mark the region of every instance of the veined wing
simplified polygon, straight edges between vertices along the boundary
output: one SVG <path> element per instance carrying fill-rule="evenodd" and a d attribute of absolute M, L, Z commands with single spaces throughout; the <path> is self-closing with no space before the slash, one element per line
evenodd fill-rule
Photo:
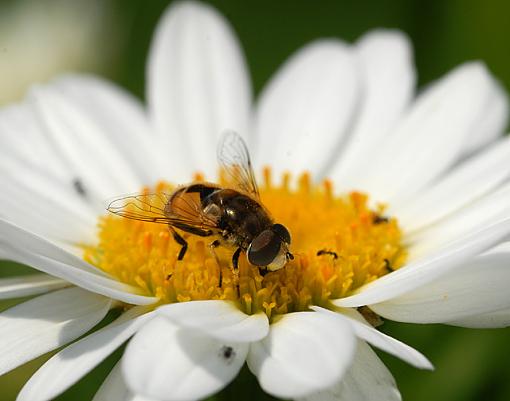
<path fill-rule="evenodd" d="M 260 198 L 258 188 L 253 170 L 249 153 L 246 144 L 240 135 L 233 131 L 227 131 L 220 141 L 217 152 L 218 162 L 224 171 L 227 181 L 227 185 L 242 192 L 246 193 L 258 199 Z"/>
<path fill-rule="evenodd" d="M 138 194 L 119 198 L 111 201 L 107 208 L 108 211 L 112 213 L 125 218 L 149 222 L 167 224 L 171 224 L 171 220 L 165 212 L 166 205 L 168 204 L 170 198 L 170 194 L 160 193 L 156 193 L 152 194 Z"/>
<path fill-rule="evenodd" d="M 208 231 L 217 229 L 217 221 L 210 216 L 206 215 L 203 211 L 198 197 L 188 196 L 185 191 L 181 191 L 174 194 L 159 193 L 147 194 L 140 194 L 118 198 L 110 203 L 107 210 L 112 213 L 125 218 L 147 222 L 165 224 L 191 232 L 195 232 L 200 235 Z"/>

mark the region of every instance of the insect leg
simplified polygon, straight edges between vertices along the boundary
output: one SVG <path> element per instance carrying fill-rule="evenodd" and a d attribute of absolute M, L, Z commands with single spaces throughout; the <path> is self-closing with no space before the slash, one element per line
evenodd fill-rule
<path fill-rule="evenodd" d="M 220 241 L 216 239 L 217 240 L 215 240 L 209 244 L 209 247 L 216 260 L 217 264 L 219 268 L 219 283 L 218 287 L 221 287 L 222 285 L 222 274 L 221 265 L 218 257 L 214 249 L 220 245 Z"/>
<path fill-rule="evenodd" d="M 241 251 L 243 250 L 239 247 L 234 253 L 232 257 L 232 264 L 235 272 L 236 271 L 237 273 L 238 269 L 238 263 Z"/>
<path fill-rule="evenodd" d="M 326 255 L 330 255 L 334 258 L 332 259 L 338 259 L 338 254 L 336 252 L 323 249 L 317 252 L 317 256 Z"/>
<path fill-rule="evenodd" d="M 171 230 L 174 239 L 180 246 L 181 244 L 181 249 L 179 252 L 177 260 L 182 260 L 186 253 L 188 246 L 188 244 L 184 238 L 177 233 L 174 229 L 170 227 L 170 232 Z"/>
<path fill-rule="evenodd" d="M 393 272 L 394 270 L 394 269 L 391 264 L 391 263 L 388 259 L 384 259 L 385 267 L 389 272 Z"/>
<path fill-rule="evenodd" d="M 232 257 L 232 264 L 234 276 L 236 282 L 237 292 L 238 297 L 240 297 L 239 275 L 238 263 L 240 255 L 240 254 L 242 250 L 239 246 L 239 248 L 237 248 Z"/>

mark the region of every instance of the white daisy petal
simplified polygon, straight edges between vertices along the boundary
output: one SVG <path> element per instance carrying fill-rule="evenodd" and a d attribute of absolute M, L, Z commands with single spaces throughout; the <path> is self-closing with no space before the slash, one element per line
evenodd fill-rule
<path fill-rule="evenodd" d="M 463 327 L 470 328 L 504 328 L 510 326 L 510 309 L 499 310 L 499 311 L 480 314 L 468 316 L 463 318 L 457 319 L 448 322 L 446 323 L 450 325 Z"/>
<path fill-rule="evenodd" d="M 27 253 L 31 253 L 43 256 L 81 269 L 101 276 L 106 277 L 105 273 L 82 260 L 82 259 L 73 255 L 49 241 L 37 235 L 15 225 L 7 221 L 0 219 L 0 249 L 7 245 L 16 248 L 18 244 L 23 244 L 23 250 Z"/>
<path fill-rule="evenodd" d="M 162 18 L 157 28 L 150 53 L 147 69 L 148 75 L 147 98 L 152 119 L 160 135 L 165 139 L 167 156 L 173 163 L 172 179 L 183 183 L 190 179 L 190 172 L 198 170 L 214 177 L 217 171 L 216 154 L 210 150 L 215 148 L 218 139 L 225 129 L 234 129 L 244 136 L 248 134 L 250 115 L 251 89 L 242 52 L 233 32 L 227 21 L 210 6 L 196 2 L 181 2 L 170 7 Z"/>
<path fill-rule="evenodd" d="M 404 229 L 408 233 L 424 227 L 433 223 L 465 206 L 488 193 L 499 185 L 510 176 L 510 138 L 504 137 L 488 149 L 483 151 L 459 165 L 447 175 L 430 188 L 413 198 L 412 202 L 406 202 L 402 204 L 397 200 L 390 210 L 390 215 L 394 211 Z"/>
<path fill-rule="evenodd" d="M 157 298 L 140 295 L 141 289 L 120 282 L 108 277 L 107 275 L 86 262 L 51 243 L 14 225 L 0 219 L 0 248 L 11 260 L 26 264 L 40 271 L 62 279 L 88 290 L 131 304 L 151 304 L 157 301 Z M 22 248 L 17 247 L 21 244 Z"/>
<path fill-rule="evenodd" d="M 194 330 L 187 330 L 180 328 L 163 317 L 157 317 L 138 332 L 128 345 L 122 361 L 122 366 L 126 383 L 134 393 L 162 401 L 201 399 L 218 391 L 227 385 L 237 374 L 244 363 L 248 349 L 248 344 L 226 343 L 201 334 Z"/>
<path fill-rule="evenodd" d="M 81 173 L 83 169 L 96 169 L 101 177 L 108 176 L 111 168 L 119 168 L 121 177 L 114 176 L 115 183 L 122 182 L 124 176 L 132 173 L 138 177 L 136 186 L 129 186 L 129 191 L 139 190 L 142 182 L 149 183 L 154 180 L 146 180 L 148 175 L 139 172 L 150 170 L 161 177 L 163 172 L 156 164 L 159 146 L 148 147 L 148 127 L 141 106 L 121 90 L 98 79 L 82 76 L 75 76 L 60 79 L 36 91 L 37 106 L 43 110 L 43 125 L 27 104 L 13 108 L 0 114 L 0 131 L 5 131 L 6 153 L 0 160 L 0 182 L 5 190 L 0 195 L 1 214 L 20 225 L 31 230 L 54 239 L 82 242 L 91 240 L 96 230 L 94 223 L 98 212 L 104 213 L 107 197 L 126 193 L 128 189 L 112 189 L 108 195 L 95 193 Z M 32 147 L 37 150 L 37 155 L 17 150 Z M 81 158 L 72 157 L 68 161 L 71 152 L 80 152 Z M 63 133 L 66 141 L 62 142 L 59 135 Z M 94 158 L 102 155 L 100 164 Z M 50 161 L 57 161 L 55 168 Z M 12 140 L 20 136 L 22 140 Z M 45 160 L 42 165 L 37 160 Z M 136 166 L 135 172 L 130 166 Z"/>
<path fill-rule="evenodd" d="M 0 216 L 9 220 L 27 229 L 54 240 L 78 242 L 93 241 L 97 229 L 95 225 L 96 216 L 91 207 L 73 190 L 71 180 L 63 181 L 52 176 L 46 171 L 12 158 L 6 154 L 0 161 L 0 184 L 3 189 L 0 195 Z M 16 170 L 15 176 L 11 173 Z"/>
<path fill-rule="evenodd" d="M 506 92 L 499 83 L 493 87 L 493 92 L 485 107 L 484 111 L 473 126 L 470 134 L 463 148 L 463 153 L 468 154 L 477 151 L 489 143 L 495 140 L 505 132 L 509 118 L 509 101 Z"/>
<path fill-rule="evenodd" d="M 55 157 L 54 151 L 46 139 L 39 123 L 33 109 L 26 103 L 21 104 L 11 105 L 0 110 L 0 147 L 3 151 L 3 155 L 8 155 L 22 161 L 34 169 L 38 169 L 52 174 L 56 177 L 66 177 L 67 173 L 63 167 L 60 160 Z M 32 146 L 26 146 L 28 142 Z"/>
<path fill-rule="evenodd" d="M 262 388 L 268 393 L 277 397 L 286 398 L 303 397 L 326 388 L 330 387 L 340 380 L 352 361 L 356 345 L 355 338 L 351 325 L 347 322 L 322 314 L 314 312 L 297 312 L 284 315 L 271 326 L 268 336 L 262 340 L 251 345 L 247 361 L 250 369 L 257 377 Z"/>
<path fill-rule="evenodd" d="M 89 330 L 102 320 L 110 308 L 111 300 L 102 296 L 85 291 L 79 288 L 68 288 L 43 295 L 8 309 L 0 314 L 0 353 L 2 357 L 0 361 L 0 375 L 5 373 L 35 358 L 70 342 Z"/>
<path fill-rule="evenodd" d="M 392 201 L 398 198 L 400 202 L 407 199 L 431 182 L 455 162 L 462 153 L 464 143 L 478 121 L 483 118 L 488 105 L 500 90 L 483 64 L 477 63 L 467 63 L 457 68 L 421 94 L 407 114 L 400 122 L 393 133 L 378 149 L 377 157 L 370 161 L 371 170 L 366 177 L 361 177 L 357 183 L 360 189 L 367 190 L 377 200 Z"/>
<path fill-rule="evenodd" d="M 101 362 L 129 338 L 145 323 L 151 318 L 152 314 L 143 314 L 147 308 L 137 307 L 128 311 L 111 324 L 68 346 L 48 360 L 28 381 L 22 389 L 18 396 L 17 401 L 44 401 L 53 399 L 74 384 Z"/>
<path fill-rule="evenodd" d="M 475 322 L 473 316 L 496 313 L 501 310 L 506 311 L 510 308 L 510 295 L 508 291 L 508 283 L 510 279 L 510 252 L 497 251 L 486 253 L 466 262 L 461 266 L 443 275 L 434 281 L 416 289 L 411 292 L 379 304 L 371 305 L 372 309 L 377 313 L 392 320 L 419 323 L 447 323 L 453 321 L 460 321 L 465 318 Z M 488 318 L 484 318 L 484 325 L 488 324 Z M 505 311 L 499 317 L 505 318 Z M 496 321 L 498 326 L 502 322 Z"/>
<path fill-rule="evenodd" d="M 87 263 L 73 255 L 38 237 L 4 221 L 0 220 L 0 247 L 8 259 L 28 265 L 38 270 L 67 281 L 88 290 L 131 304 L 150 304 L 156 302 L 156 298 L 139 295 L 140 289 L 120 282 L 110 278 Z M 24 245 L 23 249 L 18 248 L 6 241 L 16 242 L 16 238 L 22 238 L 20 243 Z"/>
<path fill-rule="evenodd" d="M 121 362 L 119 361 L 113 368 L 105 379 L 96 393 L 92 401 L 130 401 L 132 396 L 124 381 L 121 368 Z"/>
<path fill-rule="evenodd" d="M 62 158 L 67 170 L 81 183 L 87 196 L 99 203 L 114 196 L 137 191 L 141 188 L 142 183 L 137 177 L 132 167 L 119 150 L 118 146 L 108 139 L 109 132 L 107 126 L 102 123 L 100 118 L 94 117 L 90 114 L 90 109 L 84 109 L 68 95 L 50 85 L 33 88 L 31 92 L 32 104 L 37 113 L 48 140 L 55 147 L 57 155 Z"/>
<path fill-rule="evenodd" d="M 391 129 L 407 107 L 413 94 L 416 80 L 412 54 L 412 47 L 407 36 L 400 31 L 386 30 L 376 30 L 370 32 L 359 39 L 355 46 L 355 50 L 360 60 L 360 68 L 362 76 L 362 89 L 363 93 L 357 118 L 346 145 L 329 174 L 339 186 L 345 189 L 355 188 L 357 175 L 366 169 L 369 164 L 370 156 L 375 153 Z"/>
<path fill-rule="evenodd" d="M 30 266 L 38 270 L 67 281 L 89 291 L 131 304 L 137 304 L 144 305 L 156 303 L 158 298 L 140 295 L 141 289 L 135 287 L 85 270 L 51 259 L 41 255 L 29 253 L 24 250 L 11 247 L 3 247 L 8 253 L 10 259 Z"/>
<path fill-rule="evenodd" d="M 8 107 L 0 112 L 0 148 L 4 151 L 0 160 L 0 184 L 3 189 L 0 194 L 0 216 L 6 217 L 20 225 L 51 238 L 66 238 L 73 241 L 77 241 L 90 239 L 94 230 L 94 221 L 96 216 L 93 210 L 76 191 L 72 176 L 62 164 L 46 139 L 34 113 L 27 104 Z M 67 223 L 73 221 L 72 225 Z"/>
<path fill-rule="evenodd" d="M 465 236 L 420 260 L 414 262 L 363 287 L 354 295 L 332 301 L 338 307 L 354 307 L 375 304 L 400 296 L 439 278 L 453 269 L 460 266 L 472 257 L 498 243 L 510 233 L 510 218 L 506 218 L 479 231 Z"/>
<path fill-rule="evenodd" d="M 357 337 L 386 352 L 397 357 L 418 368 L 427 369 L 433 369 L 433 367 L 426 357 L 411 347 L 375 329 L 367 323 L 361 314 L 354 310 L 348 309 L 342 309 L 336 312 L 316 306 L 310 308 L 320 313 L 327 314 L 338 319 L 347 319 L 352 326 Z"/>
<path fill-rule="evenodd" d="M 397 387 L 394 379 L 390 372 L 370 347 L 364 341 L 358 341 L 355 355 L 352 364 L 345 374 L 341 381 L 331 388 L 298 400 L 303 401 L 352 401 L 356 400 L 369 401 L 399 401 L 402 399 Z"/>
<path fill-rule="evenodd" d="M 113 368 L 96 393 L 92 401 L 159 401 L 149 399 L 149 398 L 133 394 L 128 388 L 124 380 L 121 367 L 121 362 L 119 361 Z"/>
<path fill-rule="evenodd" d="M 128 401 L 159 401 L 161 400 L 157 400 L 150 398 L 149 398 L 145 396 L 137 394 L 132 394 L 131 394 L 129 399 L 128 397 Z"/>
<path fill-rule="evenodd" d="M 247 315 L 239 310 L 234 303 L 226 301 L 210 300 L 204 301 L 197 301 L 169 304 L 158 308 L 156 313 L 168 318 L 179 326 L 200 331 L 210 336 L 222 341 L 233 342 L 250 342 L 259 340 L 265 337 L 269 330 L 269 323 L 266 314 L 262 313 L 251 315 Z"/>
<path fill-rule="evenodd" d="M 314 42 L 296 53 L 274 76 L 261 95 L 258 106 L 256 124 L 257 139 L 255 160 L 257 164 L 270 165 L 278 175 L 284 170 L 299 172 L 305 167 L 315 177 L 321 176 L 337 154 L 352 121 L 359 94 L 359 85 L 355 53 L 349 46 L 339 41 L 330 40 Z"/>
<path fill-rule="evenodd" d="M 36 295 L 65 287 L 71 284 L 67 282 L 45 274 L 35 274 L 31 275 L 21 276 L 10 278 L 4 278 L 0 279 L 0 299 L 16 298 Z"/>
<path fill-rule="evenodd" d="M 112 146 L 117 149 L 129 165 L 138 179 L 145 185 L 153 184 L 158 180 L 167 176 L 173 165 L 166 156 L 160 145 L 146 116 L 146 112 L 139 100 L 119 87 L 97 77 L 84 75 L 69 75 L 54 81 L 54 87 L 80 108 L 103 133 L 105 140 Z"/>
<path fill-rule="evenodd" d="M 483 228 L 493 223 L 510 216 L 510 204 L 508 200 L 510 196 L 510 182 L 502 186 L 498 190 L 467 207 L 441 222 L 410 237 L 411 246 L 408 249 L 410 259 L 414 260 L 430 253 L 450 242 Z"/>

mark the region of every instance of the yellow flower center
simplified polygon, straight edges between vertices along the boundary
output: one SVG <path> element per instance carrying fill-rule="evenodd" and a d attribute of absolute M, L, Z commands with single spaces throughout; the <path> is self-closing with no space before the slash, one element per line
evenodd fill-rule
<path fill-rule="evenodd" d="M 290 249 L 294 257 L 283 269 L 262 275 L 258 267 L 249 264 L 244 253 L 240 256 L 238 275 L 232 269 L 232 255 L 235 250 L 221 246 L 213 250 L 208 246 L 215 238 L 198 236 L 181 232 L 182 237 L 188 242 L 188 249 L 183 260 L 176 260 L 181 246 L 174 241 L 167 226 L 106 215 L 99 219 L 99 240 L 97 245 L 84 247 L 84 259 L 123 282 L 139 286 L 149 295 L 158 297 L 162 304 L 195 300 L 222 299 L 237 301 L 241 309 L 250 314 L 263 311 L 270 317 L 290 312 L 307 310 L 310 305 L 328 306 L 329 300 L 344 297 L 356 289 L 402 266 L 406 257 L 406 251 L 401 243 L 401 233 L 396 218 L 385 217 L 383 205 L 374 210 L 369 209 L 367 195 L 355 191 L 343 197 L 334 196 L 332 184 L 328 181 L 318 186 L 312 185 L 307 174 L 301 176 L 295 189 L 290 188 L 290 176 L 284 175 L 281 186 L 271 184 L 270 172 L 266 169 L 264 182 L 260 190 L 261 199 L 276 221 L 286 226 L 293 237 Z M 171 192 L 173 188 L 171 184 L 161 183 L 151 192 Z"/>

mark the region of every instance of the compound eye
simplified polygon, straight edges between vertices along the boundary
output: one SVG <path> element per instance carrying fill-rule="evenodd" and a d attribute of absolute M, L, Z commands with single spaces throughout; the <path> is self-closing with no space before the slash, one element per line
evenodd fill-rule
<path fill-rule="evenodd" d="M 273 230 L 269 229 L 259 234 L 251 243 L 247 251 L 247 256 L 250 263 L 257 266 L 266 266 L 272 263 L 273 261 L 279 253 L 282 240 Z"/>
<path fill-rule="evenodd" d="M 292 243 L 291 242 L 291 237 L 289 232 L 286 227 L 280 224 L 274 224 L 272 227 L 272 231 L 274 231 L 281 239 L 282 240 L 288 244 Z"/>

